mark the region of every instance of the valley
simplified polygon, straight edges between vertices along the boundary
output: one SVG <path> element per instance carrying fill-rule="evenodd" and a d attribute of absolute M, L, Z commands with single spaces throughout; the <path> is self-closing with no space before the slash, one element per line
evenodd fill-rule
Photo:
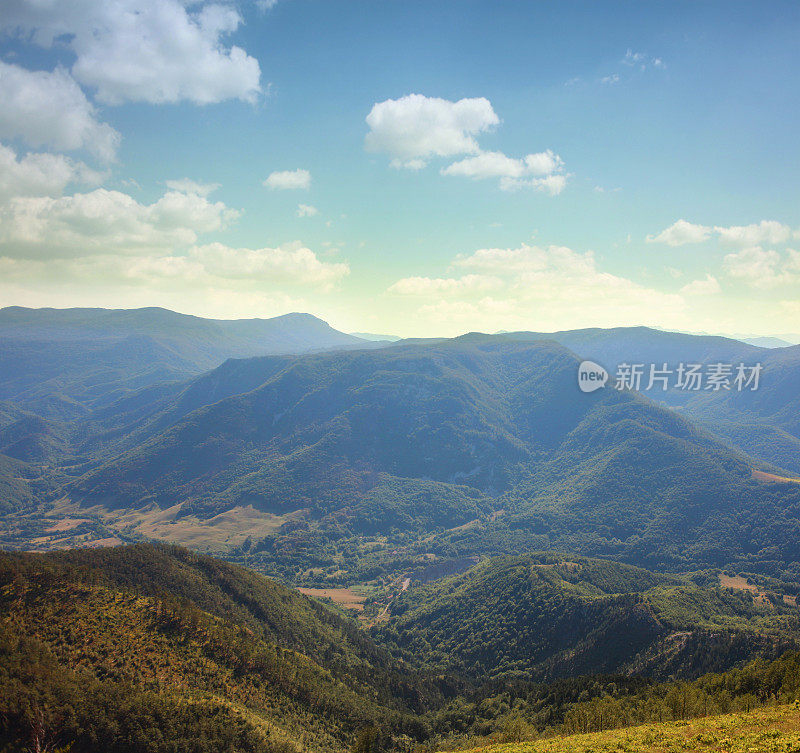
<path fill-rule="evenodd" d="M 182 750 L 202 751 L 207 739 L 239 751 L 427 751 L 471 748 L 529 739 L 519 750 L 548 750 L 606 703 L 599 736 L 566 742 L 578 748 L 646 744 L 652 730 L 609 732 L 612 727 L 682 718 L 670 700 L 678 692 L 705 699 L 689 716 L 734 712 L 733 721 L 708 719 L 664 726 L 665 739 L 696 740 L 734 723 L 741 740 L 753 741 L 749 714 L 775 713 L 780 735 L 791 735 L 792 708 L 750 711 L 797 693 L 787 679 L 777 697 L 764 678 L 788 674 L 800 647 L 800 487 L 785 453 L 798 429 L 792 424 L 800 359 L 791 347 L 769 351 L 729 340 L 634 329 L 466 336 L 450 339 L 358 343 L 307 317 L 233 327 L 146 310 L 106 319 L 98 312 L 71 313 L 65 331 L 38 314 L 0 312 L 0 347 L 60 360 L 1 382 L 0 426 L 0 682 L 22 701 L 1 709 L 8 741 L 37 728 L 36 715 L 69 702 L 76 713 L 51 712 L 43 724 L 52 745 L 73 741 L 79 751 L 101 739 L 109 751 L 151 750 L 134 729 L 149 724 Z M 678 394 L 651 395 L 611 387 L 588 395 L 577 390 L 577 366 L 587 354 L 607 363 L 649 356 L 668 345 L 682 358 L 762 357 L 766 365 L 758 401 L 744 405 L 713 394 L 696 403 Z M 80 379 L 81 354 L 99 342 L 137 361 L 160 346 L 189 360 L 178 370 L 133 375 L 124 359 L 94 379 L 99 391 Z M 742 441 L 744 426 L 758 426 L 758 450 Z M 747 694 L 735 677 L 747 672 Z M 55 380 L 50 369 L 77 376 Z"/>

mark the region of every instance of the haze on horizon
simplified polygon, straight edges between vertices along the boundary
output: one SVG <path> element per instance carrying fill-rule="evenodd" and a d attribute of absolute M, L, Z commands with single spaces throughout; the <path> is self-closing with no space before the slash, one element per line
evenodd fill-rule
<path fill-rule="evenodd" d="M 795 3 L 558 4 L 259 0 L 234 4 L 169 0 L 88 0 L 79 4 L 15 0 L 0 10 L 0 305 L 127 308 L 156 306 L 212 318 L 266 317 L 306 310 L 342 330 L 409 336 L 642 325 L 686 331 L 780 336 L 800 331 L 800 232 L 797 136 L 800 9 Z"/>

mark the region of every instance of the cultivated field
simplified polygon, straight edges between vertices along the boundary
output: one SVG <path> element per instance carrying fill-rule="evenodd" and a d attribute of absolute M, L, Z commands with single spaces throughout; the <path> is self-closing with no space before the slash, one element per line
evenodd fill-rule
<path fill-rule="evenodd" d="M 353 591 L 349 588 L 308 588 L 302 587 L 297 590 L 306 595 L 318 599 L 327 599 L 341 607 L 358 611 L 363 611 L 364 607 L 364 602 L 366 597 Z"/>

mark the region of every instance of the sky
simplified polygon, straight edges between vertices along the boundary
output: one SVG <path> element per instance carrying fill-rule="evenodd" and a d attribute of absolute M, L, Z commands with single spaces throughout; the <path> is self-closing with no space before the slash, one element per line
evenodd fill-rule
<path fill-rule="evenodd" d="M 294 311 L 312 312 L 342 330 L 410 336 L 643 325 L 684 331 L 775 336 L 800 332 L 800 44 L 800 4 L 793 2 L 583 2 L 258 0 L 237 3 L 167 0 L 5 0 L 0 8 L 0 305 L 131 308 L 152 305 L 212 318 L 270 317 Z"/>

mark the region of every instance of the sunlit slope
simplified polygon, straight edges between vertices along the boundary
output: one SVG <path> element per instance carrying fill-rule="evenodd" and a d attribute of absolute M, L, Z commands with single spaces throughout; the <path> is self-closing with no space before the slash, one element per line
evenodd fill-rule
<path fill-rule="evenodd" d="M 74 742 L 76 751 L 97 750 L 163 750 L 158 740 L 171 740 L 175 750 L 205 749 L 183 746 L 186 735 L 208 733 L 210 750 L 293 751 L 299 744 L 316 751 L 344 750 L 357 730 L 376 721 L 399 720 L 410 703 L 425 699 L 424 683 L 401 673 L 399 666 L 355 626 L 316 603 L 255 573 L 175 548 L 143 546 L 47 555 L 0 555 L 0 685 L 3 699 L 2 728 L 11 740 L 27 739 L 31 708 L 53 709 L 51 725 L 63 742 Z M 139 725 L 154 727 L 140 745 L 132 744 L 123 727 L 132 712 Z M 172 720 L 170 715 L 185 716 L 185 723 Z"/>
<path fill-rule="evenodd" d="M 701 718 L 683 722 L 672 722 L 611 730 L 603 732 L 565 736 L 556 736 L 529 742 L 490 745 L 468 749 L 482 753 L 674 753 L 680 751 L 692 751 L 704 753 L 787 753 L 800 750 L 800 708 L 795 704 L 757 709 L 753 711 Z"/>

